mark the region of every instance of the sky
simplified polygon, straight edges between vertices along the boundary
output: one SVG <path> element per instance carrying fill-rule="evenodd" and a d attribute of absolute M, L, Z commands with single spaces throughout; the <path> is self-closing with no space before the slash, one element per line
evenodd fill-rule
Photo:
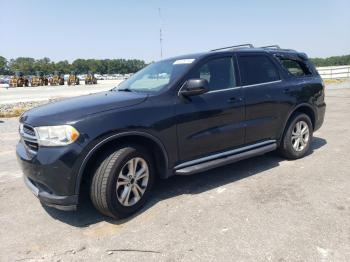
<path fill-rule="evenodd" d="M 290 48 L 305 52 L 311 57 L 323 57 L 350 54 L 350 0 L 292 0 L 244 0 L 239 1 L 231 0 L 191 0 L 137 0 L 101 0 L 97 1 L 71 0 L 0 0 L 0 55 L 8 59 L 22 56 L 38 58 L 47 57 L 54 61 L 66 60 L 71 61 L 78 58 L 90 58 L 101 59 L 110 58 L 141 59 L 147 62 L 160 60 L 159 32 L 162 27 L 163 39 L 163 58 L 205 51 L 216 48 L 232 45 L 250 43 L 257 46 L 277 44 L 285 48 Z"/>

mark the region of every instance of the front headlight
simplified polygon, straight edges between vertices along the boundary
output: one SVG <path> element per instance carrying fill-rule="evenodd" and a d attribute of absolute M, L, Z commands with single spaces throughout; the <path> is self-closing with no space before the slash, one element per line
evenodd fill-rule
<path fill-rule="evenodd" d="M 78 139 L 79 135 L 79 132 L 73 127 L 69 125 L 63 125 L 59 126 L 48 126 L 36 127 L 34 128 L 38 138 L 38 141 L 39 145 L 44 146 L 64 146 L 70 144 L 74 142 Z"/>

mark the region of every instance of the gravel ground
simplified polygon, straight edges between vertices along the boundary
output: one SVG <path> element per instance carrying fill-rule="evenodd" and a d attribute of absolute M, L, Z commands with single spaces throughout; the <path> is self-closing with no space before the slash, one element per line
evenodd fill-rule
<path fill-rule="evenodd" d="M 327 90 L 327 111 L 324 125 L 315 135 L 311 153 L 305 158 L 295 161 L 286 161 L 274 153 L 268 154 L 197 175 L 184 177 L 177 176 L 158 183 L 150 203 L 139 213 L 127 220 L 114 221 L 102 216 L 94 210 L 89 201 L 85 200 L 77 212 L 64 212 L 42 207 L 39 202 L 24 185 L 15 159 L 14 150 L 17 139 L 17 119 L 0 119 L 0 222 L 0 261 L 142 261 L 326 261 L 350 261 L 350 135 L 350 89 Z"/>
<path fill-rule="evenodd" d="M 16 116 L 20 115 L 23 111 L 48 103 L 66 98 L 104 91 L 109 90 L 120 83 L 120 80 L 100 80 L 97 85 L 92 85 L 66 86 L 68 85 L 60 86 L 47 86 L 33 87 L 11 88 L 8 89 L 4 88 L 0 88 L 0 117 L 7 117 Z"/>
<path fill-rule="evenodd" d="M 327 84 L 327 89 L 339 89 L 350 88 L 350 79 L 342 79 L 341 82 L 337 83 L 333 83 Z"/>
<path fill-rule="evenodd" d="M 65 98 L 55 98 L 57 99 L 52 99 L 41 101 L 18 102 L 17 103 L 5 104 L 0 104 L 0 117 L 9 117 L 18 116 L 25 111 L 29 110 L 29 109 L 50 103 L 58 101 L 63 99 Z"/>

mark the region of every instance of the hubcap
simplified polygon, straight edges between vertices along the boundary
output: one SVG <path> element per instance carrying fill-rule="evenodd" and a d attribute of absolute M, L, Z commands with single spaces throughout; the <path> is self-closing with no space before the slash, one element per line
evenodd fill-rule
<path fill-rule="evenodd" d="M 300 152 L 298 151 L 302 151 L 307 145 L 309 140 L 309 128 L 306 122 L 304 121 L 300 121 L 295 124 L 295 125 L 292 132 L 291 140 L 294 150 Z"/>
<path fill-rule="evenodd" d="M 144 159 L 137 157 L 131 159 L 124 165 L 119 174 L 117 181 L 116 188 L 116 192 L 118 200 L 123 206 L 131 206 L 137 203 L 142 197 L 146 190 L 148 184 L 149 176 L 149 169 L 147 163 Z"/>

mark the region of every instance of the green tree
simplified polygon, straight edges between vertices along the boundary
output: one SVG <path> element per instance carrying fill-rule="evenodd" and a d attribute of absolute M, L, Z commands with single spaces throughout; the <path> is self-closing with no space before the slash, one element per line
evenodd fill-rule
<path fill-rule="evenodd" d="M 44 73 L 45 74 L 51 74 L 55 67 L 55 65 L 54 63 L 49 60 L 51 59 L 44 57 L 46 58 L 35 60 L 34 65 L 34 71 L 40 71 Z"/>
<path fill-rule="evenodd" d="M 85 59 L 79 59 L 75 60 L 72 64 L 72 70 L 79 74 L 86 73 L 89 71 L 89 68 Z"/>
<path fill-rule="evenodd" d="M 35 73 L 35 66 L 34 68 L 35 59 L 27 57 L 20 57 L 16 59 L 11 59 L 9 65 L 11 73 L 13 74 L 17 71 L 19 71 L 23 72 L 23 74 L 27 75 L 31 75 Z"/>
<path fill-rule="evenodd" d="M 0 57 L 0 74 L 4 74 L 2 75 L 8 74 L 8 64 L 7 59 L 1 56 Z"/>
<path fill-rule="evenodd" d="M 313 63 L 317 66 L 331 66 L 346 65 L 350 65 L 350 55 L 345 55 L 343 56 L 334 56 L 326 58 L 313 58 L 311 59 Z"/>
<path fill-rule="evenodd" d="M 86 61 L 87 65 L 89 69 L 87 70 L 90 71 L 93 73 L 100 73 L 100 70 L 101 60 L 89 59 L 87 60 Z"/>
<path fill-rule="evenodd" d="M 133 73 L 141 69 L 147 65 L 144 61 L 135 59 L 130 60 L 122 59 L 105 59 L 101 60 L 93 59 L 77 59 L 71 64 L 66 60 L 57 62 L 57 63 L 50 61 L 50 59 L 46 57 L 44 58 L 35 60 L 35 59 L 27 57 L 20 57 L 16 59 L 11 59 L 9 63 L 7 63 L 6 59 L 1 57 L 0 62 L 0 72 L 5 72 L 13 74 L 17 71 L 20 71 L 27 75 L 35 74 L 36 71 L 41 71 L 45 74 L 52 74 L 56 70 L 66 74 L 74 71 L 79 74 L 87 73 L 90 71 L 94 73 L 105 74 L 113 74 L 118 73 L 120 74 Z"/>
<path fill-rule="evenodd" d="M 60 61 L 55 64 L 54 66 L 54 70 L 60 71 L 61 72 L 65 74 L 66 74 L 70 73 L 72 69 L 72 65 L 66 60 L 62 61 Z"/>

